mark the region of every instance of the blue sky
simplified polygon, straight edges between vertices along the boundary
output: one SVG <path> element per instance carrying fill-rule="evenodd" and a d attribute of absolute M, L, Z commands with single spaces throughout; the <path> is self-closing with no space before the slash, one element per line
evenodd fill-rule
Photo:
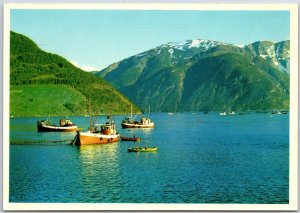
<path fill-rule="evenodd" d="M 163 44 L 170 42 L 181 42 L 188 39 L 205 39 L 216 40 L 237 45 L 249 43 L 261 40 L 280 41 L 290 39 L 289 24 L 289 11 L 178 11 L 174 10 L 168 11 L 148 10 L 46 10 L 13 9 L 11 12 L 11 30 L 25 35 L 29 37 L 39 45 L 43 50 L 61 55 L 68 60 L 87 70 L 93 69 L 100 70 L 113 63 Z"/>

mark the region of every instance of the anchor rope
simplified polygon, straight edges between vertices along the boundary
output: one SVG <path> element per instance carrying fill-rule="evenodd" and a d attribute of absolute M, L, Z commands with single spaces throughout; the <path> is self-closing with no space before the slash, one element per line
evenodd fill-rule
<path fill-rule="evenodd" d="M 43 145 L 47 146 L 60 145 L 73 145 L 74 141 L 74 139 L 68 139 L 66 140 L 60 140 L 44 141 L 10 141 L 10 145 Z"/>

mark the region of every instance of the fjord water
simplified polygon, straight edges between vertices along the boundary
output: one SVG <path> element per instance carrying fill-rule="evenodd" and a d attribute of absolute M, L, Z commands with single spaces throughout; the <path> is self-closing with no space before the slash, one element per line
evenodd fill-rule
<path fill-rule="evenodd" d="M 261 204 L 289 203 L 289 115 L 277 115 L 252 113 L 243 115 L 225 116 L 220 116 L 216 113 L 203 114 L 199 113 L 175 113 L 171 115 L 164 113 L 152 113 L 151 117 L 155 124 L 155 128 L 146 130 L 138 129 L 129 130 L 121 129 L 120 122 L 124 116 L 115 116 L 118 131 L 122 135 L 129 136 L 133 134 L 142 137 L 142 141 L 137 143 L 131 142 L 122 142 L 104 145 L 89 145 L 80 147 L 67 145 L 63 146 L 55 145 L 48 146 L 42 145 L 10 145 L 9 188 L 9 202 L 77 202 L 100 203 L 228 203 Z M 76 133 L 37 133 L 36 128 L 36 121 L 43 118 L 10 118 L 10 142 L 50 141 L 72 139 Z M 159 146 L 158 151 L 153 153 L 128 153 L 127 148 L 137 146 Z M 89 117 L 69 117 L 73 122 L 86 130 L 89 122 Z M 98 122 L 104 122 L 104 117 L 98 117 Z M 58 123 L 59 117 L 54 117 L 53 121 Z"/>

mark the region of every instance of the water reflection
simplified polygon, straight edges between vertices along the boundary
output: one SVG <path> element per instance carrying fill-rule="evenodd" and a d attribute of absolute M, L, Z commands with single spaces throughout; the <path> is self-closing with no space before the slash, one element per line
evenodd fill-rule
<path fill-rule="evenodd" d="M 82 146 L 78 147 L 78 155 L 80 163 L 80 170 L 81 174 L 80 176 L 82 185 L 81 185 L 85 195 L 85 200 L 93 202 L 107 202 L 110 200 L 115 199 L 120 189 L 119 182 L 120 184 L 120 175 L 118 154 L 119 146 L 118 142 L 113 144 L 97 145 L 90 145 Z"/>
<path fill-rule="evenodd" d="M 117 157 L 118 148 L 119 144 L 117 143 L 111 143 L 113 144 L 97 145 L 87 145 L 79 146 L 78 149 L 80 155 L 79 155 L 83 165 L 87 163 L 88 162 L 95 163 L 99 163 L 100 159 L 101 161 L 101 163 L 106 161 L 111 162 L 112 162 L 116 161 Z"/>

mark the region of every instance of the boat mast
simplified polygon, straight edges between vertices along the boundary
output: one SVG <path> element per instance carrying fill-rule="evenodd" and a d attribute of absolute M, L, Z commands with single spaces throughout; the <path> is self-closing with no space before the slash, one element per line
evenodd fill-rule
<path fill-rule="evenodd" d="M 50 126 L 51 121 L 50 118 L 50 110 L 48 110 L 48 113 L 47 122 Z"/>
<path fill-rule="evenodd" d="M 131 105 L 131 109 L 130 122 L 132 121 L 132 103 Z"/>
<path fill-rule="evenodd" d="M 89 114 L 90 126 L 89 130 L 92 131 L 93 127 L 93 123 L 91 113 L 91 101 L 89 97 Z"/>

